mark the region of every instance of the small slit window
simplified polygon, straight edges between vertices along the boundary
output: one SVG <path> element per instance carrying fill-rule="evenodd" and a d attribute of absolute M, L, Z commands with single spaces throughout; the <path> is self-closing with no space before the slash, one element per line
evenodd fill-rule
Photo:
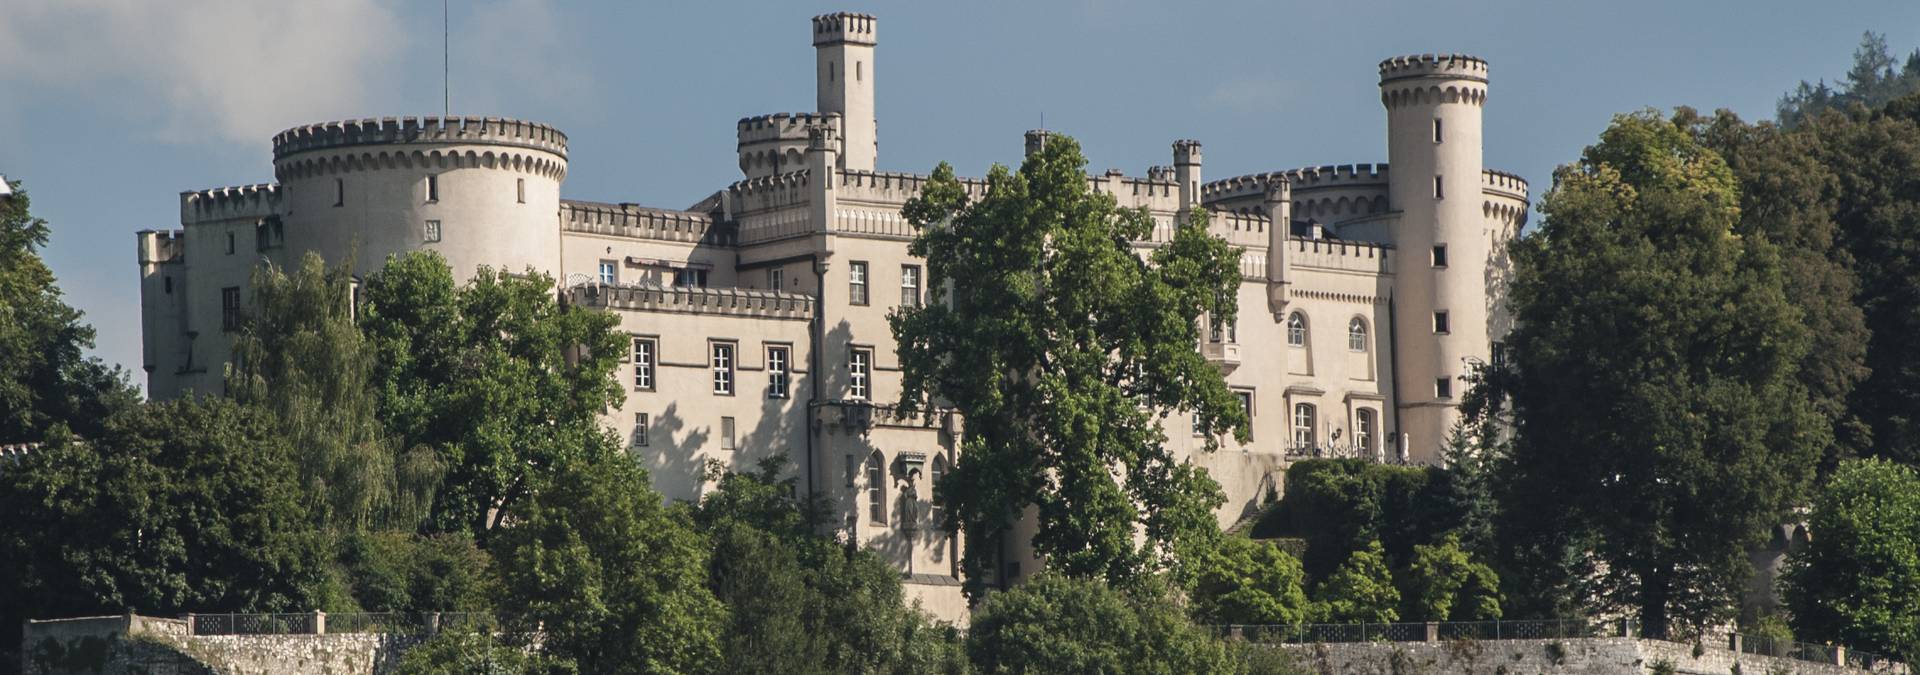
<path fill-rule="evenodd" d="M 1439 175 L 1435 175 L 1433 182 L 1433 194 L 1435 199 L 1444 199 L 1443 177 Z"/>
<path fill-rule="evenodd" d="M 344 180 L 336 177 L 335 182 L 336 194 L 335 207 L 342 207 L 344 204 Z"/>
<path fill-rule="evenodd" d="M 526 203 L 525 186 L 525 178 L 516 179 L 516 189 L 517 203 Z"/>
<path fill-rule="evenodd" d="M 1433 143 L 1441 143 L 1443 140 L 1443 124 L 1441 119 L 1436 118 L 1433 121 L 1432 129 Z"/>
<path fill-rule="evenodd" d="M 428 175 L 426 178 L 426 186 L 427 194 L 426 201 L 431 202 L 437 202 L 440 197 L 440 193 L 438 179 L 438 175 Z"/>
<path fill-rule="evenodd" d="M 1436 334 L 1446 334 L 1450 333 L 1450 325 L 1448 311 L 1436 311 L 1433 316 L 1433 329 Z"/>

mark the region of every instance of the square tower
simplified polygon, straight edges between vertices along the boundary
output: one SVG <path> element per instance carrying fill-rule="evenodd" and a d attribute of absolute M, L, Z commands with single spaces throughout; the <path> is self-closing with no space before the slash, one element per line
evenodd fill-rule
<path fill-rule="evenodd" d="M 872 15 L 844 12 L 813 17 L 813 43 L 817 53 L 817 111 L 822 114 L 836 113 L 841 114 L 843 149 L 840 155 L 840 167 L 845 170 L 874 171 L 877 155 L 877 126 L 874 98 L 876 19 Z"/>

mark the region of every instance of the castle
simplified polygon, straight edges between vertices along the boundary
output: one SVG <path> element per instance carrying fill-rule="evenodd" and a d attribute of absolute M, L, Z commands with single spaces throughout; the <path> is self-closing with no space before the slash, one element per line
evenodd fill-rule
<path fill-rule="evenodd" d="M 569 139 L 550 125 L 495 118 L 393 118 L 332 122 L 291 128 L 273 138 L 274 183 L 182 193 L 179 230 L 138 232 L 145 370 L 153 399 L 219 391 L 252 268 L 264 261 L 288 266 L 309 250 L 337 262 L 356 250 L 362 273 L 390 254 L 437 250 L 463 278 L 480 266 L 548 272 L 565 301 L 614 313 L 632 340 L 618 376 L 629 394 L 606 416 L 669 499 L 698 499 L 706 459 L 746 468 L 769 454 L 787 454 L 804 489 L 830 499 L 844 519 L 838 533 L 877 550 L 901 566 L 909 594 L 942 618 L 962 618 L 957 537 L 932 526 L 931 486 L 956 460 L 965 421 L 951 410 L 908 417 L 894 412 L 901 376 L 886 315 L 929 298 L 923 262 L 907 255 L 913 229 L 899 213 L 927 176 L 877 171 L 875 17 L 843 12 L 812 19 L 817 110 L 747 117 L 737 123 L 740 178 L 682 210 L 561 199 Z M 1238 321 L 1204 326 L 1197 349 L 1221 369 L 1252 415 L 1252 441 L 1205 454 L 1188 421 L 1175 414 L 1164 421 L 1172 447 L 1209 471 L 1229 498 L 1217 517 L 1229 525 L 1272 497 L 1289 462 L 1305 456 L 1350 456 L 1413 462 L 1436 462 L 1466 387 L 1508 325 L 1498 305 L 1508 268 L 1503 244 L 1517 233 L 1529 212 L 1526 182 L 1482 166 L 1482 113 L 1488 87 L 1488 64 L 1474 57 L 1425 55 L 1388 59 L 1378 66 L 1392 162 L 1285 170 L 1204 182 L 1201 144 L 1174 141 L 1170 167 L 1088 176 L 1089 186 L 1149 212 L 1161 226 L 1137 247 L 1144 253 L 1169 241 L 1175 219 L 1191 207 L 1210 209 L 1212 233 L 1243 249 Z M 1028 523 L 996 545 L 1003 563 L 989 582 L 1004 584 L 1037 570 Z M 1027 133 L 1029 153 L 1045 142 L 1045 132 Z"/>

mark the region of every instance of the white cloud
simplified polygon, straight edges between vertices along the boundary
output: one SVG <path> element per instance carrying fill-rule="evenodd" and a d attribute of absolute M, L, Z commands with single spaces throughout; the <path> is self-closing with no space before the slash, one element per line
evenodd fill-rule
<path fill-rule="evenodd" d="M 581 99 L 594 93 L 586 65 L 578 57 L 586 52 L 571 42 L 549 0 L 495 0 L 454 6 L 451 78 L 453 114 L 523 115 L 540 112 L 541 105 L 564 101 L 569 108 L 591 105 L 591 101 Z"/>
<path fill-rule="evenodd" d="M 237 0 L 11 0 L 0 14 L 0 83 L 15 106 L 35 97 L 90 97 L 119 107 L 134 123 L 150 125 L 153 137 L 180 142 L 223 140 L 264 144 L 272 133 L 294 125 L 326 119 L 366 116 L 371 93 L 389 90 L 398 77 L 387 66 L 401 51 L 400 28 L 392 11 L 375 0 L 281 1 Z"/>

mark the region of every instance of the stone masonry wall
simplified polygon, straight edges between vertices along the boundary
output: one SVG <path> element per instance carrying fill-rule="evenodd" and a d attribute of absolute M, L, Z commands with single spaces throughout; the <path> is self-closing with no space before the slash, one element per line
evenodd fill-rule
<path fill-rule="evenodd" d="M 1655 673 L 1658 664 L 1671 664 L 1674 675 L 1858 675 L 1869 671 L 1797 660 L 1737 653 L 1727 649 L 1707 648 L 1696 658 L 1692 645 L 1630 638 L 1599 638 L 1593 639 L 1351 643 L 1280 645 L 1308 669 L 1323 675 L 1528 675 L 1542 674 L 1597 675 L 1645 675 Z M 1879 672 L 1907 673 L 1903 668 Z"/>

